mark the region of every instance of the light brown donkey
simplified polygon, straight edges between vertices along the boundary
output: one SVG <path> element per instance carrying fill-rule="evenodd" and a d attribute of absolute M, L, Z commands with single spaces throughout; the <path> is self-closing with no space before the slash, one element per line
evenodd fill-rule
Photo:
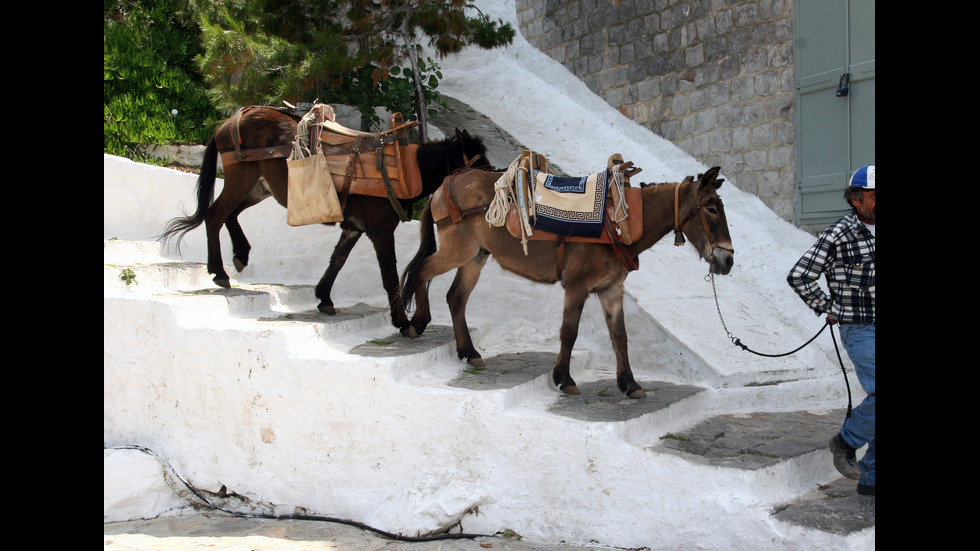
<path fill-rule="evenodd" d="M 619 389 L 633 399 L 646 396 L 632 374 L 627 351 L 627 336 L 622 307 L 624 282 L 630 270 L 638 266 L 638 256 L 675 228 L 679 228 L 709 265 L 710 273 L 728 274 L 733 266 L 733 251 L 723 204 L 716 191 L 725 179 L 718 178 L 719 168 L 714 167 L 696 179 L 690 176 L 681 183 L 648 185 L 639 190 L 642 197 L 642 235 L 618 253 L 608 244 L 567 241 L 531 240 L 526 256 L 520 242 L 503 227 L 493 227 L 480 215 L 465 216 L 457 223 L 433 219 L 433 201 L 439 201 L 446 184 L 426 203 L 421 220 L 421 241 L 419 251 L 402 276 L 403 303 L 409 305 L 414 296 L 416 309 L 407 334 L 413 337 L 420 336 L 431 319 L 427 283 L 435 277 L 457 267 L 457 274 L 447 296 L 453 322 L 458 356 L 474 365 L 483 365 L 483 360 L 473 346 L 465 319 L 467 301 L 489 256 L 493 255 L 503 268 L 533 281 L 547 283 L 560 281 L 565 291 L 563 318 L 560 333 L 561 347 L 552 374 L 554 383 L 566 394 L 580 394 L 569 372 L 569 363 L 584 304 L 589 294 L 594 293 L 600 300 L 617 360 L 617 381 Z M 462 213 L 480 212 L 492 201 L 495 183 L 501 174 L 482 170 L 470 170 L 456 175 L 453 185 L 456 203 Z M 439 247 L 437 251 L 434 226 L 439 222 Z"/>

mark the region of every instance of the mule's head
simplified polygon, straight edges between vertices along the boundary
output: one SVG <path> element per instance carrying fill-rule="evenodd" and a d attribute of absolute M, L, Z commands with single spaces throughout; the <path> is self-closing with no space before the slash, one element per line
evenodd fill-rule
<path fill-rule="evenodd" d="M 713 167 L 695 180 L 690 178 L 685 182 L 690 182 L 692 209 L 681 227 L 684 234 L 698 252 L 700 256 L 708 262 L 710 273 L 724 275 L 728 274 L 732 268 L 734 251 L 731 240 L 723 204 L 716 191 L 725 180 L 717 177 L 721 167 Z"/>
<path fill-rule="evenodd" d="M 420 145 L 417 151 L 417 160 L 423 183 L 422 195 L 428 195 L 435 191 L 447 176 L 462 168 L 491 166 L 486 156 L 486 147 L 479 136 L 472 136 L 465 130 L 456 129 L 455 135 L 439 141 L 430 142 Z"/>
<path fill-rule="evenodd" d="M 453 169 L 464 168 L 462 167 L 473 168 L 487 167 L 491 166 L 486 155 L 486 147 L 479 136 L 471 136 L 466 129 L 462 130 L 456 128 L 454 139 L 460 150 L 460 158 L 457 160 L 460 164 Z"/>

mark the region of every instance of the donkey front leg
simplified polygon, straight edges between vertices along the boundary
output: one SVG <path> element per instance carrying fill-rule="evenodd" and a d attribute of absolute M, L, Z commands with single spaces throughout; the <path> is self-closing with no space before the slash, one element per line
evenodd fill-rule
<path fill-rule="evenodd" d="M 623 286 L 621 284 L 599 292 L 597 295 L 601 303 L 617 362 L 617 383 L 620 390 L 630 398 L 641 398 L 646 396 L 645 392 L 635 380 L 631 370 L 628 355 L 628 346 L 623 311 Z"/>
<path fill-rule="evenodd" d="M 566 288 L 565 294 L 563 318 L 560 333 L 561 348 L 552 373 L 554 383 L 566 394 L 577 395 L 581 392 L 570 375 L 569 369 L 572 349 L 576 340 L 582 312 L 586 300 L 589 292 L 576 289 Z"/>

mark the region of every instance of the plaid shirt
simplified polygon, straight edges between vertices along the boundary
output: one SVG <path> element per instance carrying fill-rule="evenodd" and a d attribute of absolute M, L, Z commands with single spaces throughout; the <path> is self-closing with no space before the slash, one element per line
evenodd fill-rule
<path fill-rule="evenodd" d="M 814 245 L 803 255 L 790 272 L 787 278 L 789 284 L 812 310 L 819 315 L 826 313 L 832 318 L 844 323 L 875 323 L 875 236 L 857 219 L 857 214 L 853 211 L 825 230 Z M 830 297 L 816 284 L 822 273 L 826 278 L 830 293 Z"/>

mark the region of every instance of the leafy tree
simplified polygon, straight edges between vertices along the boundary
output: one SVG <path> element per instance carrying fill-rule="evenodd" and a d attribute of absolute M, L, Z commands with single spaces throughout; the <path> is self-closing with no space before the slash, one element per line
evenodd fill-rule
<path fill-rule="evenodd" d="M 192 0 L 200 15 L 205 54 L 200 58 L 200 69 L 226 106 L 316 100 L 354 105 L 360 109 L 365 127 L 379 124 L 373 108 L 379 106 L 408 115 L 413 111 L 424 124 L 429 104 L 438 103 L 437 85 L 442 76 L 432 59 L 420 60 L 421 42 L 426 39 L 439 55 L 457 52 L 470 43 L 487 49 L 511 43 L 515 30 L 508 24 L 490 19 L 464 0 L 223 0 Z"/>
<path fill-rule="evenodd" d="M 187 141 L 201 143 L 207 140 L 218 113 L 212 103 L 203 80 L 197 71 L 194 58 L 202 53 L 198 37 L 199 33 L 195 18 L 185 10 L 187 0 L 104 0 L 104 152 L 138 158 L 143 154 L 142 145 Z"/>

